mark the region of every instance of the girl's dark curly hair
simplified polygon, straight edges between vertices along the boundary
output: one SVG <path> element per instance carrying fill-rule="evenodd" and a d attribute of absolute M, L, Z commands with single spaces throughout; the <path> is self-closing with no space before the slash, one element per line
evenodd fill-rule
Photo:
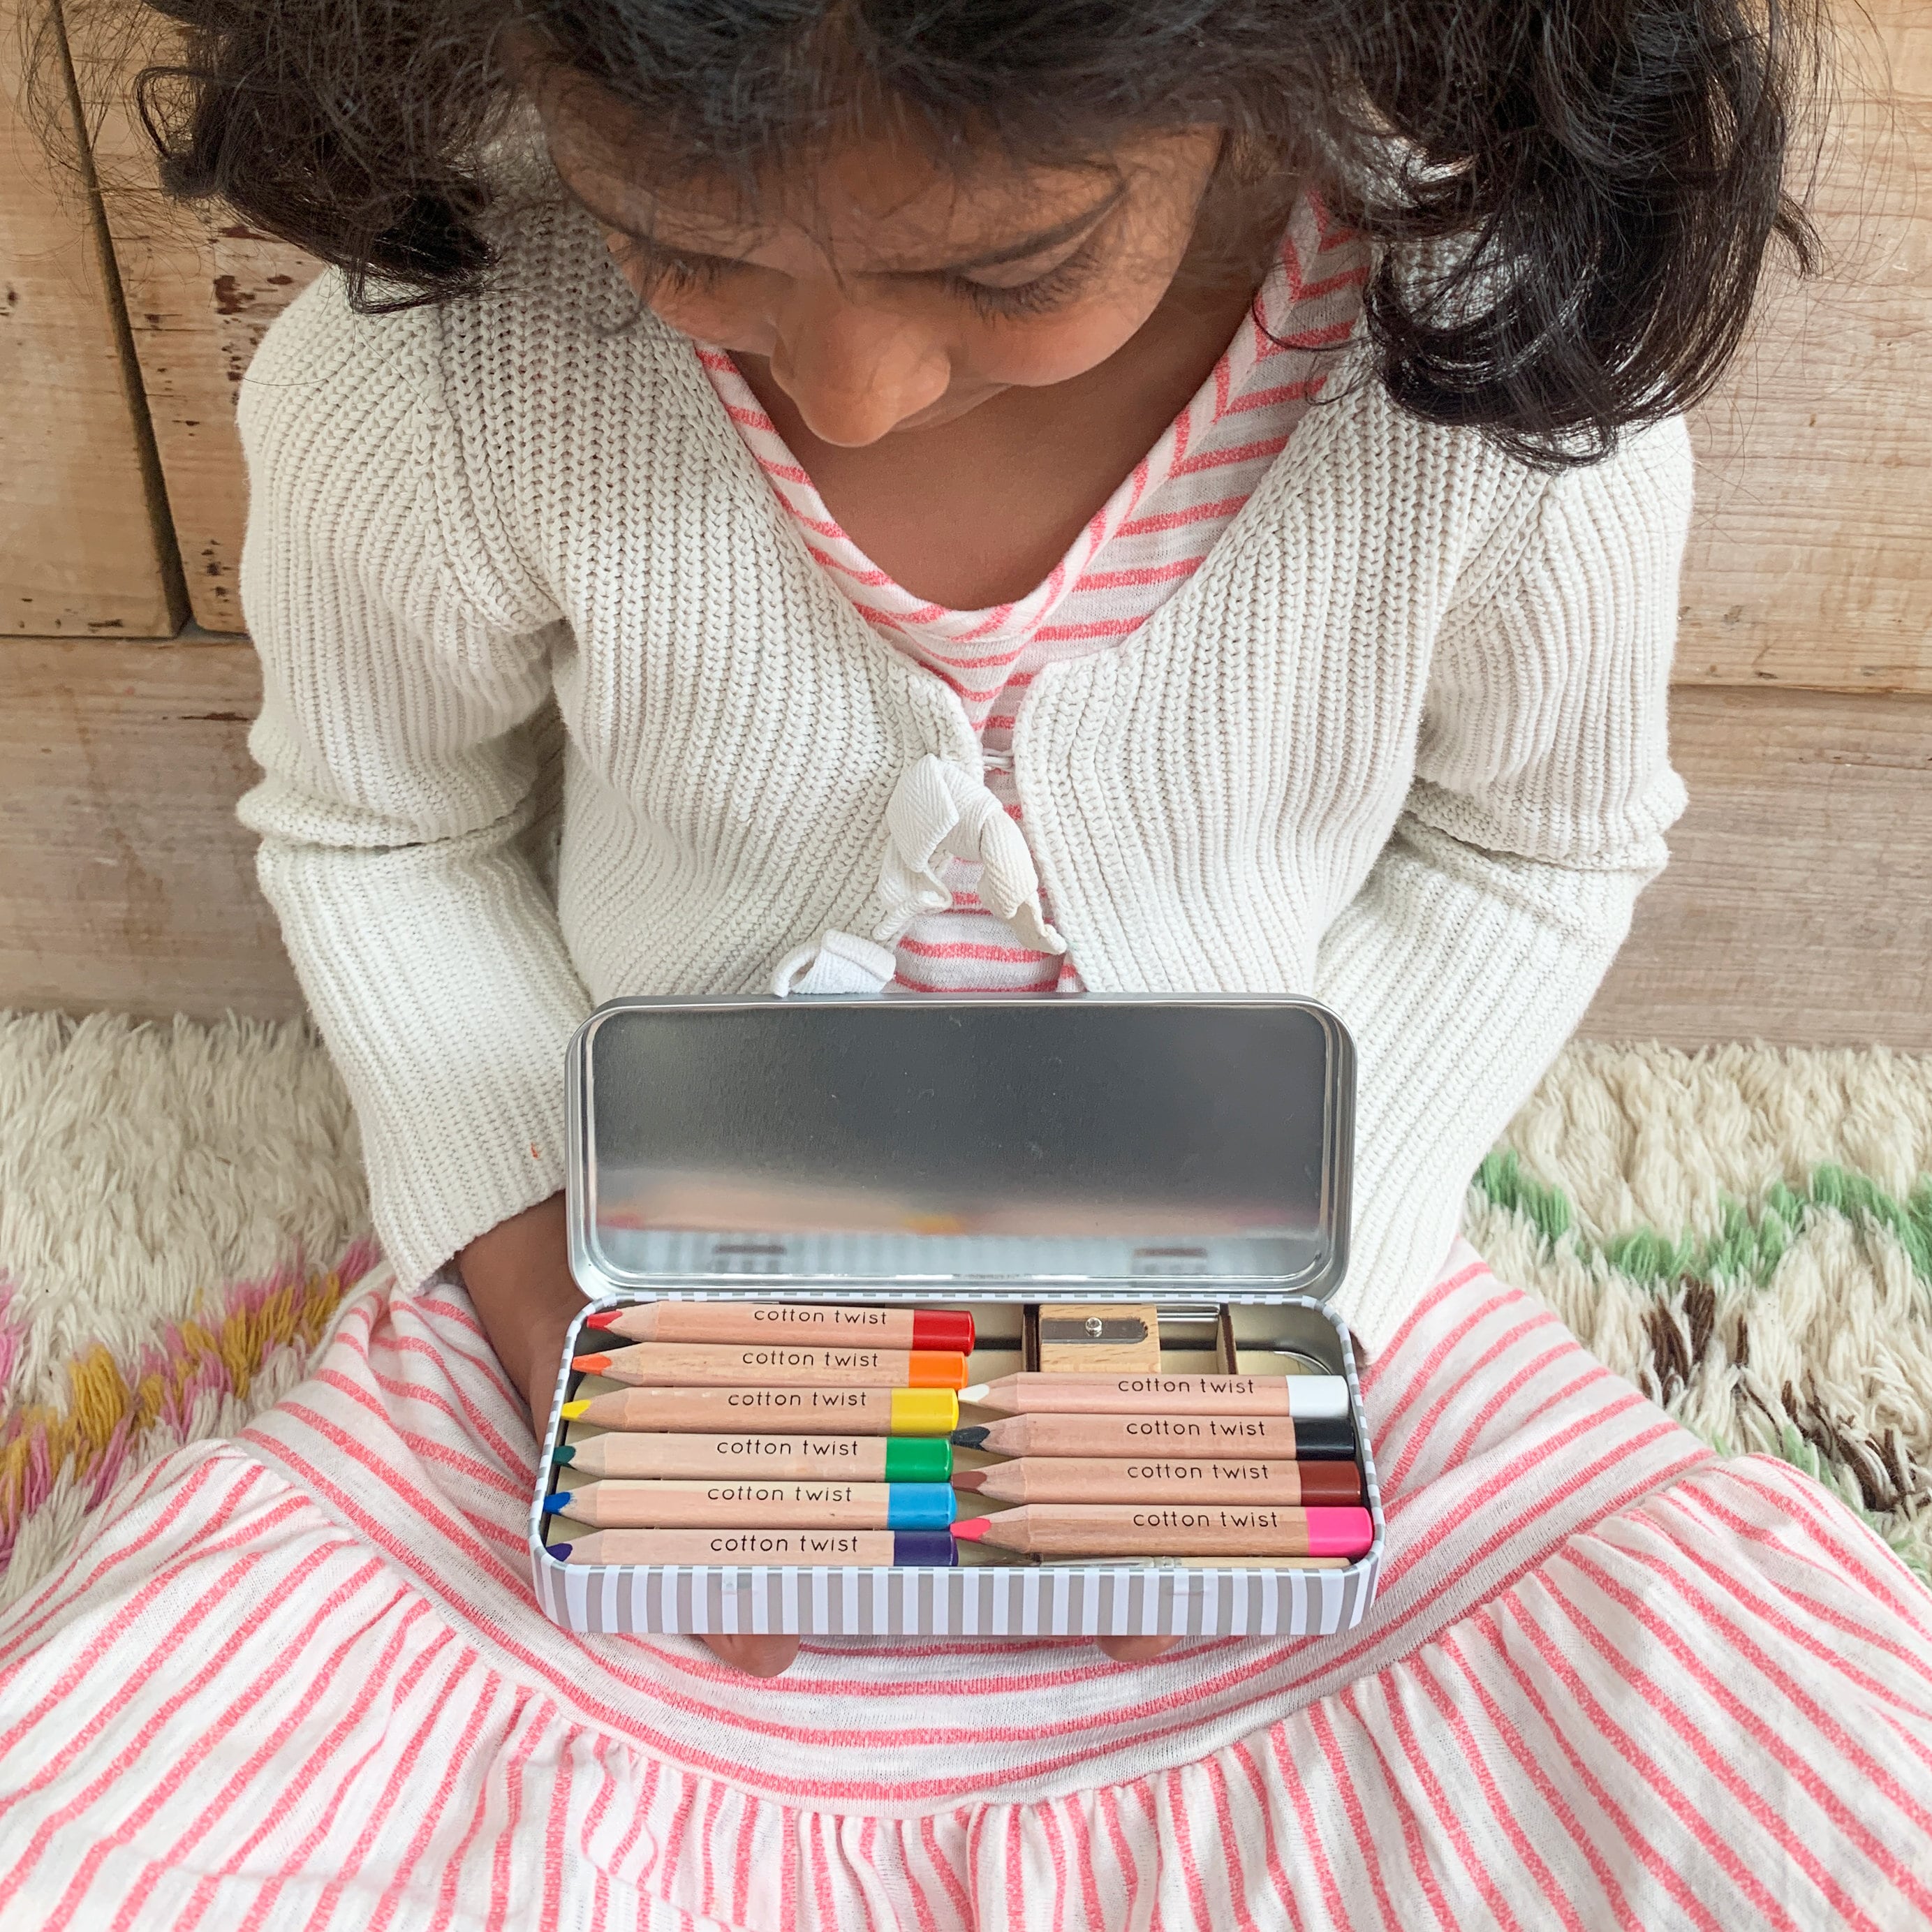
<path fill-rule="evenodd" d="M 1428 421 L 1478 427 L 1522 458 L 1550 465 L 1603 455 L 1622 428 L 1686 407 L 1707 392 L 1738 343 L 1774 236 L 1810 267 L 1816 239 L 1784 181 L 1793 125 L 1817 78 L 1820 39 L 1804 0 L 157 0 L 189 32 L 186 62 L 142 74 L 140 101 L 171 194 L 211 198 L 346 271 L 356 299 L 369 308 L 451 298 L 476 288 L 490 268 L 488 145 L 519 107 L 510 46 L 592 80 L 635 121 L 650 171 L 727 176 L 746 188 L 880 108 L 962 163 L 990 140 L 1022 161 L 1104 158 L 1130 135 L 1186 124 L 1220 124 L 1250 173 L 1316 171 L 1341 212 L 1382 247 L 1365 300 L 1382 380 L 1402 407 Z"/>

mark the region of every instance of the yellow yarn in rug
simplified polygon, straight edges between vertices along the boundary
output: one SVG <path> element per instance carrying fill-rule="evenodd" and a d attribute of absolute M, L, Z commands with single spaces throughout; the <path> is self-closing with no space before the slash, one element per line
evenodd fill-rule
<path fill-rule="evenodd" d="M 199 1396 L 246 1404 L 263 1369 L 278 1356 L 292 1354 L 304 1364 L 319 1342 L 349 1286 L 373 1263 L 374 1251 L 365 1244 L 352 1246 L 342 1266 L 262 1284 L 241 1284 L 225 1292 L 226 1307 L 172 1326 L 146 1349 L 132 1380 L 110 1349 L 96 1344 L 69 1365 L 67 1402 L 29 1405 L 8 1416 L 0 1454 L 0 1535 L 10 1540 L 24 1517 L 44 1503 L 62 1477 L 98 1490 L 150 1456 L 146 1438 L 165 1418 L 178 1427 Z"/>

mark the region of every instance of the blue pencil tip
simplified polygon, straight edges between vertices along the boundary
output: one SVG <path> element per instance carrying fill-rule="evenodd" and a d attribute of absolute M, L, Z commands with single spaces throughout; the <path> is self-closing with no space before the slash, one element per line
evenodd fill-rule
<path fill-rule="evenodd" d="M 544 1513 L 548 1515 L 556 1515 L 568 1508 L 570 1499 L 569 1492 L 558 1490 L 545 1497 L 543 1505 Z"/>
<path fill-rule="evenodd" d="M 547 1546 L 548 1554 L 555 1560 L 563 1562 L 569 1557 L 573 1545 L 568 1543 L 554 1543 Z"/>

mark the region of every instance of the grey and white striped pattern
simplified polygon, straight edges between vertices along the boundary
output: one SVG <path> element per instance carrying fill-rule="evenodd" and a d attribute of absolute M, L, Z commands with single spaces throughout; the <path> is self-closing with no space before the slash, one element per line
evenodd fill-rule
<path fill-rule="evenodd" d="M 1070 1568 L 1020 1565 L 967 1569 L 642 1567 L 568 1568 L 536 1552 L 533 1559 L 538 1600 L 553 1620 L 581 1634 L 697 1634 L 784 1632 L 850 1636 L 1096 1635 L 1288 1636 L 1329 1634 L 1356 1626 L 1372 1599 L 1380 1548 L 1347 1570 L 1180 1570 L 1134 1565 Z"/>

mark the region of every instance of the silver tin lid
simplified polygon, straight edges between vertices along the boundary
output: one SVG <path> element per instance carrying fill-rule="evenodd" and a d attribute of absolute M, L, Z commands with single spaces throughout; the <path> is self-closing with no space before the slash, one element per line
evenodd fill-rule
<path fill-rule="evenodd" d="M 1050 1288 L 1055 1300 L 1175 1284 L 1238 1298 L 1331 1294 L 1345 1270 L 1353 1137 L 1354 1048 L 1340 1019 L 1314 1002 L 1234 995 L 1162 998 L 1086 994 L 1027 997 L 622 999 L 600 1007 L 578 1032 L 569 1056 L 569 1214 L 573 1272 L 586 1294 L 744 1292 L 1024 1297 Z"/>

